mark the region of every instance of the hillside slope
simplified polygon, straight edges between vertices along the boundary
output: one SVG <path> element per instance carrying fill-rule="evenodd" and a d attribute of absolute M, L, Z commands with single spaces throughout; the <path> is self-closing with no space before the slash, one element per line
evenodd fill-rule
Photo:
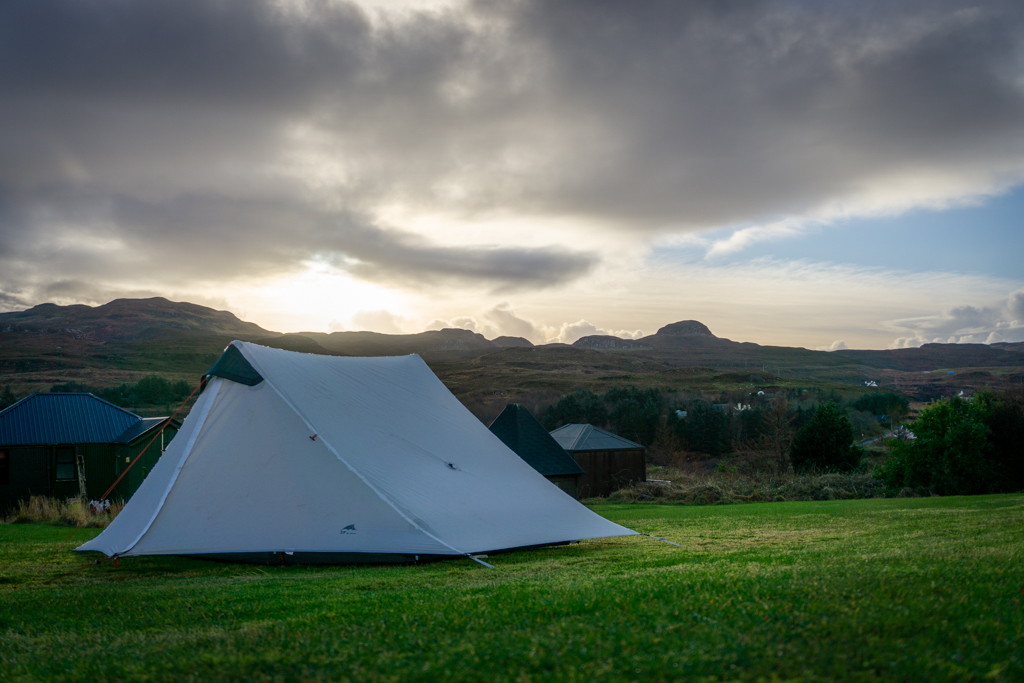
<path fill-rule="evenodd" d="M 173 302 L 161 297 L 146 299 L 118 299 L 99 306 L 75 305 L 61 306 L 47 302 L 21 312 L 0 313 L 0 330 L 4 333 L 37 334 L 67 334 L 77 339 L 88 339 L 94 341 L 135 341 L 154 338 L 201 335 L 234 336 L 243 338 L 276 336 L 280 333 L 265 330 L 254 323 L 242 321 L 232 313 L 185 302 Z"/>
<path fill-rule="evenodd" d="M 637 385 L 703 393 L 789 386 L 833 386 L 842 391 L 857 392 L 867 379 L 925 398 L 985 387 L 1024 385 L 1024 344 L 964 345 L 926 345 L 919 349 L 826 352 L 736 342 L 715 336 L 702 322 L 688 320 L 666 325 L 651 335 L 633 341 L 604 335 L 585 337 L 572 344 L 533 345 L 523 338 L 503 337 L 491 340 L 465 329 L 447 329 L 407 335 L 354 332 L 282 334 L 239 319 L 235 314 L 189 303 L 157 299 L 120 299 L 98 307 L 45 304 L 18 312 L 0 314 L 0 376 L 20 395 L 71 380 L 99 388 L 134 381 L 153 373 L 192 384 L 212 365 L 230 340 L 239 339 L 306 353 L 361 356 L 420 354 L 460 398 L 495 404 L 532 392 L 549 397 L 584 386 L 601 392 L 612 386 Z"/>

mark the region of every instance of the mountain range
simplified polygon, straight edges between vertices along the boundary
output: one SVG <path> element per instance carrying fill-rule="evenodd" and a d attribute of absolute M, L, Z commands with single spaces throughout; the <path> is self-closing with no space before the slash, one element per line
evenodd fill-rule
<path fill-rule="evenodd" d="M 630 340 L 606 335 L 586 336 L 571 344 L 534 344 L 518 336 L 490 339 L 469 330 L 447 329 L 402 335 L 369 332 L 279 333 L 242 320 L 230 312 L 161 298 L 119 299 L 100 306 L 42 304 L 25 310 L 0 314 L 0 376 L 23 392 L 73 380 L 99 387 L 133 380 L 149 372 L 192 381 L 204 372 L 233 338 L 296 351 L 353 356 L 420 354 L 459 397 L 472 394 L 495 396 L 533 391 L 558 392 L 581 386 L 604 387 L 625 383 L 705 390 L 709 387 L 770 386 L 785 382 L 821 382 L 850 387 L 874 380 L 926 396 L 941 395 L 957 388 L 1024 382 L 1024 344 L 927 344 L 917 349 L 816 351 L 800 348 L 766 346 L 716 337 L 704 323 L 688 320 L 672 323 L 645 337 Z"/>

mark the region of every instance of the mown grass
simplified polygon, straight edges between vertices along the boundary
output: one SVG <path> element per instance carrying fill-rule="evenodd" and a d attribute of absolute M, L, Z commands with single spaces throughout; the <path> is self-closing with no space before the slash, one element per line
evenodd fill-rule
<path fill-rule="evenodd" d="M 563 547 L 493 556 L 494 571 L 464 560 L 413 566 L 345 567 L 255 567 L 170 558 L 129 558 L 115 569 L 107 563 L 44 585 L 33 576 L 69 531 L 44 525 L 0 525 L 0 678 L 7 680 L 556 680 L 1023 680 L 1024 646 L 1024 494 L 1003 496 L 778 503 L 715 507 L 604 505 L 594 509 L 617 522 L 682 543 L 681 549 L 640 537 L 590 541 Z M 62 550 L 40 579 L 83 565 L 87 559 Z M 82 529 L 74 536 L 78 542 L 98 532 Z"/>

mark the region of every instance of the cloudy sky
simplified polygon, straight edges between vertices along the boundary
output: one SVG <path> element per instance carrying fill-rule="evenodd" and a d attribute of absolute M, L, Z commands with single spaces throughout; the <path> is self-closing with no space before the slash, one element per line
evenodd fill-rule
<path fill-rule="evenodd" d="M 100 304 L 117 297 L 158 295 L 227 309 L 273 330 L 412 332 L 454 326 L 545 341 L 601 332 L 630 336 L 652 333 L 668 322 L 693 318 L 731 339 L 817 348 L 882 348 L 942 341 L 1024 341 L 1024 2 L 1010 1 L 636 1 L 527 0 L 347 2 L 328 0 L 5 0 L 0 6 L 0 307 L 11 311 L 44 302 Z"/>

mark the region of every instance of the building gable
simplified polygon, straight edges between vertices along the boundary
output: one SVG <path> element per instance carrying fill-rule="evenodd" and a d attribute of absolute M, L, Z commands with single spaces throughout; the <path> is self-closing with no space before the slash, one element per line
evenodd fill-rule
<path fill-rule="evenodd" d="M 509 404 L 490 426 L 490 430 L 507 446 L 541 474 L 546 476 L 573 475 L 583 474 L 583 470 L 573 459 L 551 436 L 528 410 L 520 404 Z"/>

